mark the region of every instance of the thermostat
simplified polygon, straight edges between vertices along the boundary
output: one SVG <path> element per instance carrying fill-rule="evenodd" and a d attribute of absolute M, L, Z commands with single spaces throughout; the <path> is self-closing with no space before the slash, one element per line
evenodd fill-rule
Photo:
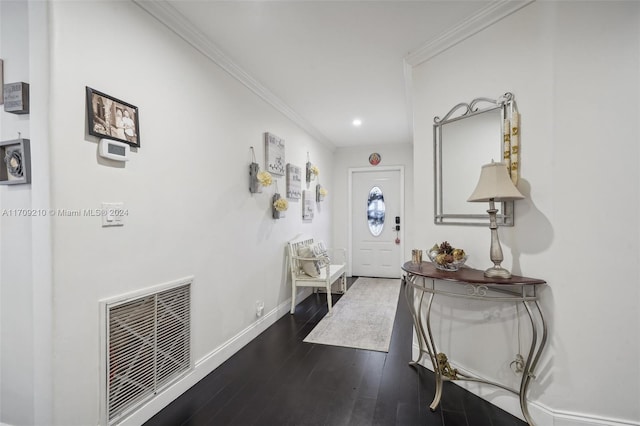
<path fill-rule="evenodd" d="M 108 139 L 101 139 L 99 145 L 99 155 L 112 160 L 125 162 L 129 160 L 130 147 L 128 144 Z"/>

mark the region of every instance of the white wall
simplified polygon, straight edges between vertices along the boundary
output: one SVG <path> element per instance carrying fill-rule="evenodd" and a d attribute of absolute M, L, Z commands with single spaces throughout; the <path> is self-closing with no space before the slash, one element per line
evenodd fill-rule
<path fill-rule="evenodd" d="M 50 417 L 51 401 L 51 304 L 50 223 L 47 217 L 30 217 L 26 215 L 32 208 L 47 207 L 49 194 L 47 119 L 48 107 L 47 3 L 41 2 L 6 1 L 0 3 L 0 58 L 4 59 L 4 83 L 25 81 L 30 84 L 30 114 L 18 115 L 2 112 L 0 116 L 1 140 L 11 140 L 19 137 L 31 139 L 31 185 L 0 186 L 0 333 L 0 421 L 16 424 L 45 424 Z"/>
<path fill-rule="evenodd" d="M 506 91 L 514 92 L 522 117 L 520 189 L 527 199 L 516 203 L 516 227 L 499 229 L 505 255 L 504 265 L 516 274 L 546 279 L 550 286 L 542 293 L 542 307 L 550 324 L 550 340 L 529 395 L 539 409 L 533 412 L 539 424 L 575 425 L 593 421 L 598 424 L 640 424 L 639 273 L 639 208 L 638 152 L 640 4 L 633 2 L 536 2 L 413 69 L 415 117 L 443 116 L 453 105 L 480 97 L 497 97 Z M 516 332 L 510 320 L 515 316 L 514 309 L 442 303 L 434 308 L 454 323 L 436 325 L 445 352 L 452 351 L 455 361 L 489 378 L 518 382 L 507 367 L 515 351 Z M 428 247 L 435 241 L 455 241 L 470 253 L 469 265 L 483 269 L 489 266 L 489 229 L 478 227 L 435 226 L 430 218 L 416 222 L 416 243 Z M 414 146 L 416 200 L 415 212 L 432 212 L 432 168 L 419 166 L 432 162 L 432 119 L 416 120 Z M 483 396 L 519 414 L 514 398 L 495 391 L 481 390 Z M 486 310 L 495 315 L 483 329 L 474 323 L 487 317 Z"/>
<path fill-rule="evenodd" d="M 0 277 L 1 347 L 0 414 L 3 421 L 12 422 L 33 422 L 33 374 L 31 368 L 33 361 L 33 340 L 23 338 L 33 334 L 33 294 L 31 268 L 31 218 L 12 215 L 15 209 L 31 209 L 31 185 L 16 185 L 14 186 L 0 186 L 0 208 L 4 214 L 0 216 Z M 0 42 L 1 53 L 0 57 L 4 59 L 4 82 L 8 83 L 21 81 L 28 82 L 29 76 L 29 56 L 24 53 L 28 51 L 28 7 L 26 3 L 12 2 L 1 2 L 0 6 L 1 30 Z M 22 138 L 29 138 L 29 116 L 6 113 L 2 107 L 0 122 L 2 140 L 16 140 L 20 131 Z"/>
<path fill-rule="evenodd" d="M 64 425 L 93 425 L 98 417 L 99 378 L 98 300 L 194 274 L 192 335 L 196 367 L 203 370 L 219 364 L 215 350 L 254 324 L 256 299 L 265 301 L 265 312 L 273 311 L 291 296 L 284 263 L 285 242 L 303 231 L 331 243 L 330 226 L 331 197 L 317 213 L 312 223 L 301 222 L 301 203 L 292 203 L 285 219 L 274 221 L 271 217 L 270 203 L 273 187 L 253 196 L 248 190 L 249 147 L 254 145 L 259 162 L 264 165 L 263 131 L 270 131 L 286 140 L 286 161 L 304 167 L 307 151 L 323 173 L 332 175 L 332 153 L 267 104 L 131 2 L 52 2 L 51 7 L 52 61 L 51 137 L 52 189 L 53 209 L 98 209 L 102 202 L 123 202 L 129 213 L 123 228 L 102 228 L 97 217 L 57 217 L 53 219 L 55 356 L 54 361 L 54 424 Z M 97 158 L 97 139 L 86 135 L 85 85 L 128 102 L 139 107 L 141 147 L 131 154 L 131 160 L 124 166 Z M 285 178 L 279 178 L 279 192 L 285 194 Z"/>
<path fill-rule="evenodd" d="M 376 152 L 380 154 L 382 159 L 379 166 L 403 166 L 405 178 L 405 204 L 404 208 L 405 216 L 402 220 L 404 228 L 404 259 L 409 259 L 413 242 L 413 213 L 414 207 L 413 192 L 413 151 L 411 144 L 390 144 L 386 145 L 380 145 L 349 147 L 338 148 L 334 153 L 333 165 L 334 169 L 329 197 L 333 199 L 333 240 L 336 247 L 348 248 L 348 229 L 349 224 L 348 209 L 348 168 L 361 168 L 370 167 L 373 171 L 376 167 L 369 164 L 369 157 L 371 153 Z"/>

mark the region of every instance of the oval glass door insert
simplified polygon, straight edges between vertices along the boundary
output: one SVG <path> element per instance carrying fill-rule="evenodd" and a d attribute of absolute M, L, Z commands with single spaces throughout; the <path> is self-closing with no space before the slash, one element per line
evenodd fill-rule
<path fill-rule="evenodd" d="M 383 230 L 385 219 L 385 207 L 384 196 L 381 189 L 376 186 L 371 189 L 368 197 L 367 210 L 367 218 L 369 230 L 373 236 L 379 236 Z"/>

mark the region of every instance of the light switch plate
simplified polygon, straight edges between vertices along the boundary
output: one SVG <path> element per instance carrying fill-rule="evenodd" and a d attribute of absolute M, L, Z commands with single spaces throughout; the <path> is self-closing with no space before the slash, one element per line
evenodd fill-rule
<path fill-rule="evenodd" d="M 104 203 L 103 201 L 101 211 L 102 223 L 102 227 L 122 226 L 124 225 L 124 219 L 126 211 L 124 208 L 124 203 L 120 202 L 114 203 Z"/>

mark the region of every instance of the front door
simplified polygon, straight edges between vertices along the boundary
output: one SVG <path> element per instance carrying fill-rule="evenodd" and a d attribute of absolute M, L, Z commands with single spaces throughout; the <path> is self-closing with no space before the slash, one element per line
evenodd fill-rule
<path fill-rule="evenodd" d="M 402 206 L 403 198 L 402 169 L 372 170 L 351 170 L 351 254 L 352 276 L 359 276 L 397 278 L 401 276 L 402 232 L 396 230 L 396 220 L 400 221 L 399 226 L 403 229 Z"/>

